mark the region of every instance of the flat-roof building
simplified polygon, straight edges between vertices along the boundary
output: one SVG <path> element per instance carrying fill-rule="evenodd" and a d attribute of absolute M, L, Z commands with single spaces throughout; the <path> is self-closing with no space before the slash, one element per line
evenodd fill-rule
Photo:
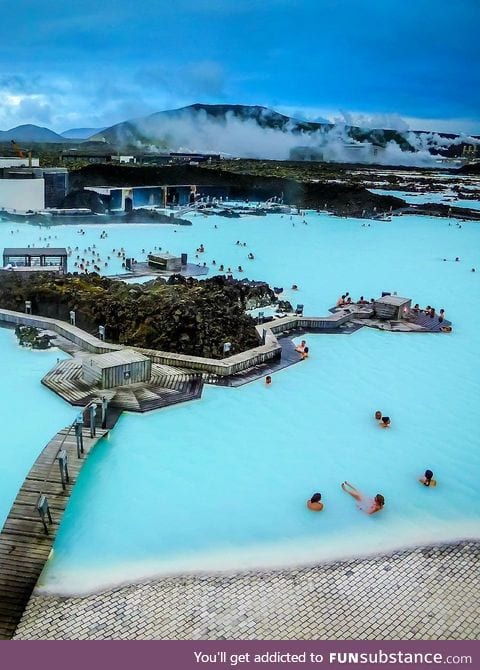
<path fill-rule="evenodd" d="M 228 188 L 208 185 L 204 186 L 192 184 L 165 184 L 161 185 L 137 186 L 85 186 L 84 190 L 96 192 L 106 200 L 110 211 L 123 211 L 128 212 L 135 209 L 154 207 L 165 208 L 173 206 L 185 207 L 197 201 L 201 198 L 222 198 L 228 196 Z"/>
<path fill-rule="evenodd" d="M 61 207 L 68 192 L 68 170 L 64 168 L 16 167 L 9 166 L 1 168 L 0 191 L 0 208 L 24 212 L 41 210 L 45 208 L 54 208 Z"/>
<path fill-rule="evenodd" d="M 374 310 L 377 317 L 381 319 L 390 319 L 399 320 L 404 318 L 409 314 L 411 305 L 411 299 L 396 295 L 386 294 L 374 301 Z"/>
<path fill-rule="evenodd" d="M 0 157 L 0 169 L 6 168 L 17 167 L 39 167 L 39 158 L 27 157 L 8 157 Z"/>
<path fill-rule="evenodd" d="M 97 383 L 103 389 L 107 389 L 151 380 L 151 360 L 147 357 L 133 350 L 124 349 L 126 350 L 116 351 L 98 355 L 83 359 L 82 364 L 82 376 L 85 381 Z"/>
<path fill-rule="evenodd" d="M 169 272 L 181 271 L 183 266 L 187 266 L 187 254 L 182 254 L 181 256 L 177 256 L 167 253 L 148 254 L 148 265 L 160 271 Z"/>
<path fill-rule="evenodd" d="M 60 274 L 67 274 L 67 252 L 66 248 L 5 248 L 3 252 L 3 269 L 27 273 L 32 272 L 52 272 Z"/>

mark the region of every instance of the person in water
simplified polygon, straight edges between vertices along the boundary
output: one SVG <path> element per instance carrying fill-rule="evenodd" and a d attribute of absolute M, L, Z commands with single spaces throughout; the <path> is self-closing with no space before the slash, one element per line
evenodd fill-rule
<path fill-rule="evenodd" d="M 435 487 L 437 482 L 436 481 L 433 477 L 433 472 L 429 469 L 427 469 L 424 474 L 424 476 L 419 479 L 419 482 L 423 484 L 424 486 L 429 487 Z"/>
<path fill-rule="evenodd" d="M 370 515 L 375 513 L 381 510 L 385 504 L 385 500 L 383 494 L 376 494 L 375 498 L 371 499 L 366 497 L 354 487 L 346 481 L 341 484 L 341 488 L 350 495 L 357 501 L 359 509 Z"/>
<path fill-rule="evenodd" d="M 378 409 L 375 413 L 375 418 L 378 422 L 379 421 L 382 419 L 382 412 L 379 410 Z"/>
<path fill-rule="evenodd" d="M 303 360 L 307 359 L 309 354 L 309 350 L 308 346 L 305 346 L 302 353 L 301 354 Z"/>
<path fill-rule="evenodd" d="M 379 426 L 382 428 L 389 428 L 391 422 L 389 417 L 387 416 L 382 416 L 380 421 L 379 422 Z"/>
<path fill-rule="evenodd" d="M 295 347 L 295 350 L 299 353 L 303 354 L 305 350 L 306 345 L 306 341 L 304 340 L 302 340 L 300 344 Z"/>
<path fill-rule="evenodd" d="M 307 508 L 312 511 L 322 511 L 324 507 L 323 503 L 321 501 L 321 494 L 317 492 L 318 493 L 314 493 L 312 497 L 308 500 L 307 501 Z"/>
<path fill-rule="evenodd" d="M 269 375 L 267 376 L 266 377 L 265 382 L 266 386 L 267 386 L 271 385 L 272 381 L 272 377 Z"/>

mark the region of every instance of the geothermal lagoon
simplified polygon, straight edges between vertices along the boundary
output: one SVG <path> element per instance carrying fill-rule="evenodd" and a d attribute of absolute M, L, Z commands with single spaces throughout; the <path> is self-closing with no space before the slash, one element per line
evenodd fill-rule
<path fill-rule="evenodd" d="M 192 226 L 106 224 L 86 226 L 82 236 L 76 226 L 35 227 L 1 222 L 2 246 L 95 246 L 103 261 L 110 255 L 105 274 L 122 272 L 121 263 L 111 252 L 123 246 L 128 255 L 143 261 L 142 249 L 187 252 L 192 263 L 200 243 L 206 248 L 202 258 L 215 274 L 212 261 L 232 268 L 234 276 L 265 281 L 285 288 L 285 298 L 304 305 L 305 315 L 321 316 L 348 290 L 354 299 L 377 297 L 384 291 L 394 291 L 419 303 L 446 309 L 446 317 L 453 322 L 453 334 L 403 334 L 364 329 L 350 335 L 308 335 L 309 359 L 275 374 L 270 388 L 260 381 L 235 389 L 206 386 L 201 400 L 143 415 L 124 414 L 108 437 L 97 445 L 82 470 L 40 584 L 42 591 L 77 594 L 166 573 L 302 564 L 379 552 L 399 547 L 480 536 L 480 502 L 476 493 L 480 462 L 476 416 L 479 396 L 480 356 L 477 343 L 480 320 L 478 311 L 480 224 L 411 215 L 396 217 L 390 222 L 362 221 L 307 212 L 305 216 L 288 215 L 246 216 L 239 219 L 190 215 Z M 14 344 L 12 331 L 1 330 L 1 347 L 15 366 L 21 366 L 24 355 L 34 362 L 23 385 L 12 382 L 13 372 L 3 370 L 6 412 L 18 412 L 30 392 L 43 391 L 37 403 L 28 400 L 29 421 L 22 422 L 22 441 L 31 449 L 14 468 L 18 484 L 47 440 L 77 413 L 40 386 L 40 378 L 62 352 L 25 352 Z M 386 502 L 383 512 L 372 517 L 362 514 L 339 486 L 346 479 L 368 495 L 384 494 Z M 319 490 L 326 507 L 320 515 L 307 512 L 304 501 Z M 416 482 L 426 468 L 432 468 L 439 485 L 432 491 Z M 381 431 L 372 417 L 377 408 L 392 418 L 391 430 Z M 13 478 L 9 491 L 2 490 L 2 513 L 5 517 L 18 487 Z M 30 427 L 45 422 L 33 438 Z M 241 264 L 244 274 L 234 271 Z"/>

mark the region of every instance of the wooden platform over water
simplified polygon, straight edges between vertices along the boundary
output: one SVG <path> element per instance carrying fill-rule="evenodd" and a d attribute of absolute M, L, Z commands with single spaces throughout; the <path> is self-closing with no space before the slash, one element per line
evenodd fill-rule
<path fill-rule="evenodd" d="M 56 434 L 39 455 L 28 474 L 14 502 L 0 534 L 0 639 L 8 639 L 12 637 L 31 594 L 49 556 L 64 512 L 83 465 L 90 451 L 103 436 L 108 433 L 108 429 L 96 428 L 96 436 L 91 439 L 89 427 L 83 427 L 84 455 L 78 460 L 76 438 L 72 427 L 67 427 Z M 37 503 L 41 494 L 47 497 L 53 523 L 47 521 L 48 533 L 46 535 L 40 515 L 37 509 Z M 57 456 L 60 449 L 67 451 L 69 480 L 63 491 L 59 464 Z"/>
<path fill-rule="evenodd" d="M 82 361 L 79 357 L 58 362 L 53 369 L 49 371 L 42 380 L 43 384 L 59 395 L 70 404 L 83 407 L 95 398 L 106 397 L 110 407 L 115 407 L 121 410 L 140 412 L 144 412 L 162 408 L 179 403 L 200 398 L 202 393 L 203 383 L 201 375 L 197 373 L 186 373 L 169 366 L 152 363 L 152 376 L 150 381 L 120 386 L 110 389 L 102 389 L 93 383 L 86 381 L 82 375 Z"/>

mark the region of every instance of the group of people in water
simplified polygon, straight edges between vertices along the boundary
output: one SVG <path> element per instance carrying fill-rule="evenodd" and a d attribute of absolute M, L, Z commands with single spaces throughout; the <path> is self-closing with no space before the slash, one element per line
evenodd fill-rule
<path fill-rule="evenodd" d="M 356 500 L 359 509 L 369 515 L 376 513 L 382 510 L 385 504 L 385 499 L 383 495 L 378 493 L 372 498 L 366 496 L 348 482 L 344 481 L 341 485 L 342 490 L 346 492 Z M 312 511 L 322 511 L 324 508 L 321 493 L 316 492 L 306 502 L 307 508 Z M 426 487 L 434 488 L 437 483 L 433 476 L 433 470 L 426 469 L 423 476 L 417 480 Z M 374 416 L 381 428 L 389 428 L 391 422 L 389 416 L 384 416 L 380 410 L 377 410 Z"/>
<path fill-rule="evenodd" d="M 362 493 L 346 480 L 341 485 L 342 490 L 346 492 L 356 500 L 358 508 L 365 513 L 370 515 L 382 510 L 385 504 L 385 499 L 383 495 L 379 493 L 376 494 L 374 498 L 370 498 Z M 317 512 L 324 510 L 324 505 L 321 501 L 321 493 L 317 492 L 312 495 L 312 497 L 306 501 L 307 509 Z"/>
<path fill-rule="evenodd" d="M 383 416 L 382 412 L 378 409 L 375 413 L 375 418 L 378 422 L 378 425 L 382 428 L 389 428 L 391 423 L 390 417 L 386 416 Z"/>
<path fill-rule="evenodd" d="M 301 354 L 302 360 L 308 358 L 309 350 L 306 340 L 302 340 L 300 344 L 295 347 L 295 351 L 296 351 Z"/>
<path fill-rule="evenodd" d="M 341 485 L 342 490 L 354 498 L 357 503 L 358 509 L 369 515 L 374 514 L 382 510 L 385 504 L 385 499 L 383 495 L 378 493 L 372 498 L 365 495 L 348 482 L 344 481 Z M 324 503 L 321 501 L 322 497 L 321 493 L 316 492 L 307 500 L 306 504 L 308 509 L 315 512 L 324 510 Z M 427 469 L 422 477 L 417 480 L 425 487 L 435 488 L 437 482 L 433 477 L 433 470 Z"/>
<path fill-rule="evenodd" d="M 360 296 L 359 300 L 355 302 L 352 299 L 348 291 L 347 293 L 341 295 L 338 299 L 336 303 L 336 307 L 342 307 L 348 305 L 355 304 L 360 305 L 373 304 L 375 299 L 365 300 L 364 296 Z"/>
<path fill-rule="evenodd" d="M 231 267 L 225 268 L 225 264 L 218 264 L 218 272 L 225 272 L 228 276 L 233 274 Z M 246 247 L 248 243 L 237 240 L 235 244 L 237 246 Z M 197 247 L 197 253 L 204 253 L 205 249 L 202 243 L 198 249 Z M 247 257 L 250 261 L 255 259 L 253 252 L 249 252 Z M 239 274 L 244 272 L 242 265 L 238 265 L 236 270 Z M 214 258 L 211 263 L 212 267 L 217 268 L 217 263 Z M 206 262 L 202 265 L 206 266 Z M 195 256 L 198 258 L 198 255 Z"/>

